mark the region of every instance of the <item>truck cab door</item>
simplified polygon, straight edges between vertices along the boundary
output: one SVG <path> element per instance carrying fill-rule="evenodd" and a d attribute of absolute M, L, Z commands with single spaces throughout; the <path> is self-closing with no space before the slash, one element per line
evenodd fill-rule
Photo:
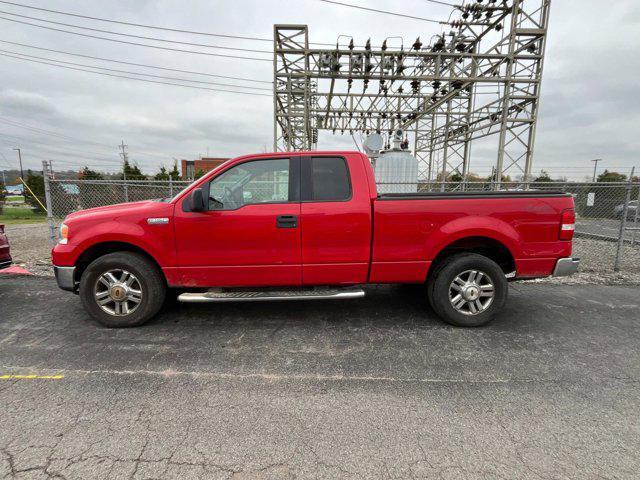
<path fill-rule="evenodd" d="M 366 283 L 369 269 L 371 240 L 371 202 L 367 188 L 368 184 L 360 156 L 315 155 L 301 157 L 301 202 L 302 276 L 304 285 L 343 284 Z"/>
<path fill-rule="evenodd" d="M 296 286 L 301 284 L 300 205 L 299 199 L 300 171 L 298 157 L 275 157 L 253 159 L 231 166 L 202 186 L 208 199 L 208 210 L 201 212 L 189 212 L 189 197 L 176 206 L 175 229 L 179 277 L 183 286 L 199 286 L 206 287 L 283 285 Z"/>

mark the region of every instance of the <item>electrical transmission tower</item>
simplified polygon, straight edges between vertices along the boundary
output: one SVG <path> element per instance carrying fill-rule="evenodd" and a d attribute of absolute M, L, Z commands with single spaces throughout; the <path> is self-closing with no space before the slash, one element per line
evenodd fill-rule
<path fill-rule="evenodd" d="M 424 44 L 418 39 L 411 45 L 390 46 L 397 40 L 386 39 L 380 47 L 372 47 L 369 40 L 364 46 L 356 46 L 353 39 L 346 45 L 336 44 L 335 48 L 311 48 L 307 25 L 274 25 L 274 149 L 278 151 L 313 150 L 317 147 L 319 130 L 350 134 L 387 133 L 399 128 L 412 133 L 414 150 L 419 162 L 419 178 L 426 181 L 439 176 L 444 179 L 455 174 L 466 180 L 470 171 L 472 145 L 482 139 L 493 139 L 496 156 L 493 164 L 496 186 L 507 175 L 526 179 L 531 173 L 534 141 L 551 0 L 477 0 L 456 6 L 450 20 L 442 23 L 446 31 Z"/>

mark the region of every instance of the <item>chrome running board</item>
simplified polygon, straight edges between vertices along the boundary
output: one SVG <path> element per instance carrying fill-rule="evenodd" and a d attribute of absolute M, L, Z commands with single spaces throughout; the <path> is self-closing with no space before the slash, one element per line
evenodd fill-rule
<path fill-rule="evenodd" d="M 341 299 L 351 299 L 365 297 L 365 292 L 360 288 L 296 288 L 286 289 L 258 289 L 254 290 L 242 289 L 215 289 L 199 293 L 183 293 L 178 296 L 178 301 L 188 303 L 219 302 L 283 301 L 296 300 L 318 300 Z"/>

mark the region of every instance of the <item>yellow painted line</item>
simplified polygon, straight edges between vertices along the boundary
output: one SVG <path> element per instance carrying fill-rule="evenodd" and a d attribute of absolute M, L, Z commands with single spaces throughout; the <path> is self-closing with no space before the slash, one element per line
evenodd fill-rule
<path fill-rule="evenodd" d="M 62 375 L 11 375 L 8 374 L 4 375 L 0 375 L 0 380 L 9 379 L 48 379 L 55 380 L 62 379 L 65 377 Z"/>

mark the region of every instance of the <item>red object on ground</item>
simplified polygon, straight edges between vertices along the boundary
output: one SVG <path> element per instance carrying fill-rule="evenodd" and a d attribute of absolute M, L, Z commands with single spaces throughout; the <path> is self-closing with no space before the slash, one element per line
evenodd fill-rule
<path fill-rule="evenodd" d="M 17 265 L 13 265 L 11 266 L 0 270 L 0 274 L 4 274 L 25 275 L 34 275 L 33 273 L 22 267 Z"/>

